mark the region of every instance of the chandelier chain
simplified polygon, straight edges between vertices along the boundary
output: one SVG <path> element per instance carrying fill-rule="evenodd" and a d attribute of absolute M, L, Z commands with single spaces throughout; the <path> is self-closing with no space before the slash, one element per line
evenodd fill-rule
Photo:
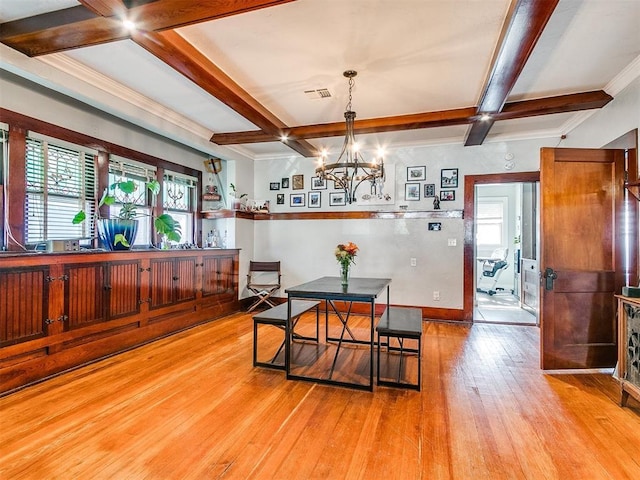
<path fill-rule="evenodd" d="M 349 79 L 349 90 L 348 103 L 346 107 L 347 112 L 352 110 L 352 90 L 355 82 L 352 76 Z"/>

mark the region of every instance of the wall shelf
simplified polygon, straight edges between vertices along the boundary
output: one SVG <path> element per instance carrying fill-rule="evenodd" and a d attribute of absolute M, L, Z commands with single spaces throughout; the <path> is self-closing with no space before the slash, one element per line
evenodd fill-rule
<path fill-rule="evenodd" d="M 224 210 L 206 211 L 201 212 L 204 219 L 240 218 L 254 220 L 320 220 L 351 219 L 432 219 L 463 218 L 463 210 L 438 210 L 416 211 L 354 211 L 332 212 L 328 211 L 318 212 L 294 212 L 272 213 L 264 213 L 240 211 L 229 210 L 223 209 Z"/>

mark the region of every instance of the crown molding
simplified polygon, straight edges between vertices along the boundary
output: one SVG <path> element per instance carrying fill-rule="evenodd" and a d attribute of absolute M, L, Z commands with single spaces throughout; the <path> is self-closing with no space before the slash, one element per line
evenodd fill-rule
<path fill-rule="evenodd" d="M 62 53 L 56 53 L 40 57 L 39 60 L 72 76 L 106 93 L 143 110 L 147 113 L 170 123 L 179 128 L 187 130 L 208 141 L 212 132 L 199 124 L 189 119 L 137 92 L 92 69 Z"/>
<path fill-rule="evenodd" d="M 608 83 L 604 88 L 607 93 L 614 97 L 640 76 L 640 54 L 635 59 Z"/>

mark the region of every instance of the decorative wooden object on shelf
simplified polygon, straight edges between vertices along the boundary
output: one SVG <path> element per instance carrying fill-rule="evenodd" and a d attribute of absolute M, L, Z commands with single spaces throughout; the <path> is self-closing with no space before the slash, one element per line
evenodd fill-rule
<path fill-rule="evenodd" d="M 621 392 L 620 405 L 625 406 L 629 395 L 632 395 L 636 400 L 640 401 L 640 298 L 633 298 L 617 295 L 618 301 L 618 362 L 617 375 L 621 385 Z"/>
<path fill-rule="evenodd" d="M 202 198 L 203 198 L 204 201 L 221 201 L 222 198 L 220 194 L 210 193 L 205 193 Z"/>
<path fill-rule="evenodd" d="M 69 254 L 3 254 L 0 270 L 0 301 L 4 302 L 0 314 L 0 393 L 8 392 L 52 375 L 225 315 L 238 310 L 238 250 L 158 250 L 99 253 L 94 251 Z"/>

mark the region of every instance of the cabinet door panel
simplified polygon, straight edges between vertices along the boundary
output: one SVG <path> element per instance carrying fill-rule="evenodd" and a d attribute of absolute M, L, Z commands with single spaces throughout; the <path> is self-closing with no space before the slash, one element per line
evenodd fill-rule
<path fill-rule="evenodd" d="M 174 275 L 176 302 L 196 299 L 196 257 L 191 258 L 179 259 L 175 261 L 175 277 Z"/>
<path fill-rule="evenodd" d="M 230 293 L 234 293 L 235 272 L 234 265 L 234 256 L 226 257 L 211 257 L 203 259 L 203 297 L 219 294 Z"/>
<path fill-rule="evenodd" d="M 174 282 L 173 278 L 174 276 L 174 263 L 173 259 L 153 259 L 151 262 L 151 275 L 150 296 L 151 300 L 150 307 L 155 308 L 171 305 L 175 301 L 173 300 Z"/>
<path fill-rule="evenodd" d="M 44 267 L 4 270 L 0 270 L 0 346 L 5 346 L 45 336 L 45 322 L 47 313 L 48 297 L 48 283 L 46 279 L 49 273 L 49 267 Z"/>
<path fill-rule="evenodd" d="M 113 262 L 109 264 L 109 278 L 108 282 L 109 300 L 109 318 L 112 319 L 130 315 L 134 315 L 140 312 L 140 260 L 133 261 Z"/>
<path fill-rule="evenodd" d="M 106 321 L 107 317 L 104 298 L 105 287 L 104 272 L 105 267 L 103 263 L 95 264 L 66 265 L 65 272 L 67 277 L 65 285 L 65 314 L 67 318 L 66 326 L 68 330 Z"/>

